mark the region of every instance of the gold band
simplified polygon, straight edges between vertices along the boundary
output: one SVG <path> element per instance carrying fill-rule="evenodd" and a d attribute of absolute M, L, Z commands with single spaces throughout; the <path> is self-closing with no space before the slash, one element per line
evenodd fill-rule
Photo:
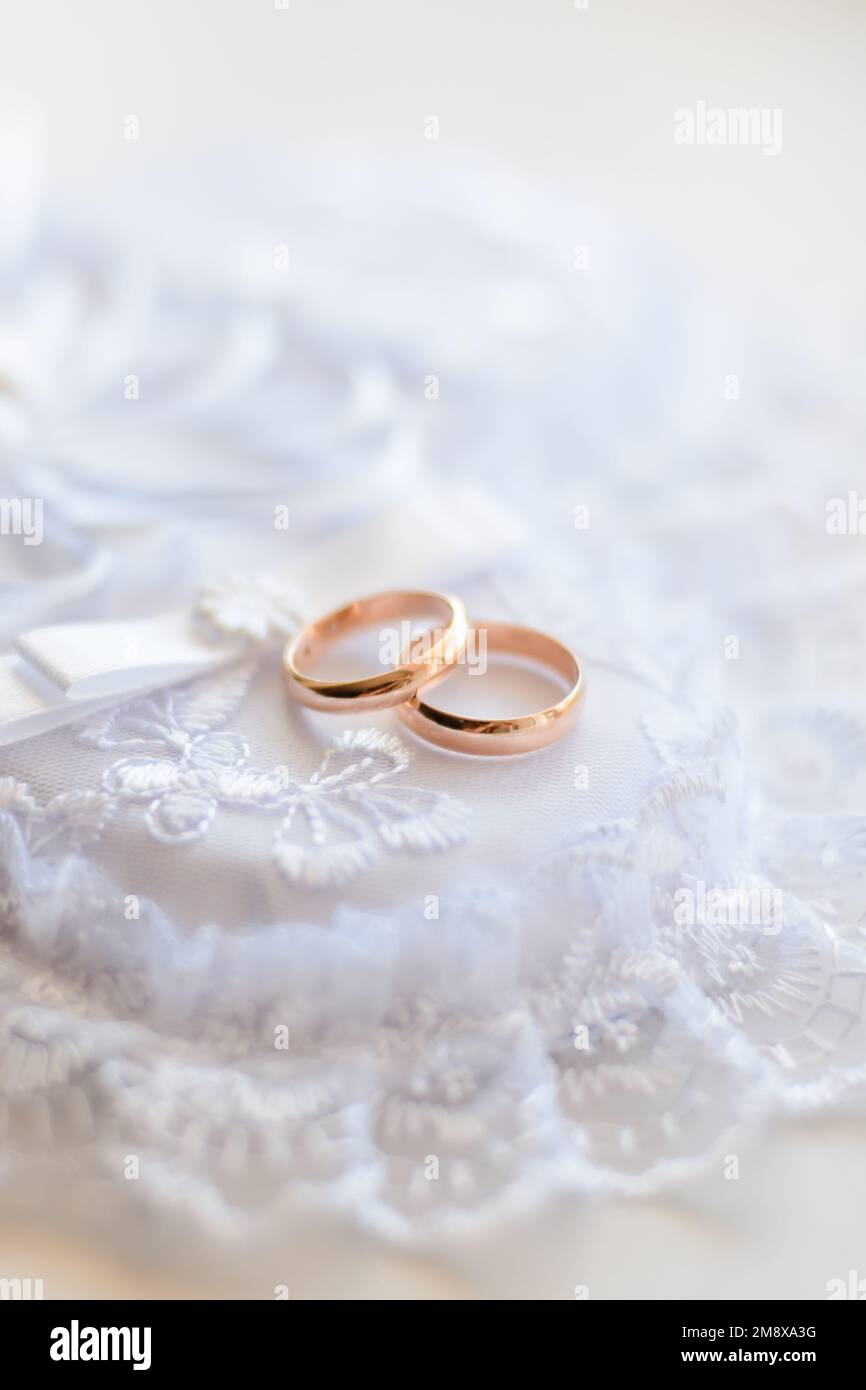
<path fill-rule="evenodd" d="M 460 599 L 430 591 L 388 591 L 357 600 L 302 628 L 286 646 L 283 661 L 286 684 L 292 695 L 304 705 L 319 710 L 348 713 L 387 708 L 406 700 L 421 686 L 441 678 L 462 655 L 468 630 L 466 609 Z M 383 621 L 402 621 L 419 611 L 442 613 L 443 627 L 432 634 L 432 640 L 420 641 L 421 653 L 413 659 L 404 660 L 381 674 L 346 681 L 322 681 L 305 674 L 297 664 L 313 661 L 326 649 L 352 631 Z"/>
<path fill-rule="evenodd" d="M 417 692 L 397 709 L 398 717 L 418 736 L 443 748 L 478 755 L 505 755 L 529 752 L 549 744 L 568 730 L 576 715 L 585 689 L 580 665 L 572 652 L 556 639 L 535 630 L 510 624 L 492 622 L 476 624 L 477 629 L 486 632 L 487 650 L 495 650 L 525 657 L 549 667 L 568 682 L 570 688 L 559 702 L 539 712 L 511 718 L 478 719 L 449 713 L 422 701 Z"/>

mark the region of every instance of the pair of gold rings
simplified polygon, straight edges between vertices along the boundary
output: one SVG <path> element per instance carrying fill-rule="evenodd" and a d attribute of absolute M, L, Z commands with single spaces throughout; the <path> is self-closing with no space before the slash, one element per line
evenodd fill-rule
<path fill-rule="evenodd" d="M 350 713 L 395 707 L 398 717 L 417 735 L 441 747 L 474 755 L 506 755 L 532 751 L 551 743 L 571 726 L 584 692 L 583 674 L 575 655 L 557 639 L 532 629 L 503 622 L 470 623 L 463 602 L 456 597 L 428 591 L 390 591 L 359 599 L 304 626 L 286 645 L 283 660 L 287 688 L 300 703 L 319 711 Z M 465 653 L 473 633 L 484 633 L 485 649 L 516 655 L 546 666 L 565 682 L 568 690 L 558 702 L 542 710 L 509 718 L 475 718 L 454 714 L 426 702 L 420 696 L 446 677 Z M 390 621 L 400 621 L 418 609 L 441 615 L 442 626 L 416 636 L 400 648 L 400 659 L 385 672 L 352 680 L 338 681 L 317 679 L 304 670 L 325 652 L 355 630 Z"/>

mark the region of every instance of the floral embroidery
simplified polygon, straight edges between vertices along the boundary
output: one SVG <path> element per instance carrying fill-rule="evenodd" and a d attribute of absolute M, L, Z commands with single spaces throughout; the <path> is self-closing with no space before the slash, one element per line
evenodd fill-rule
<path fill-rule="evenodd" d="M 413 786 L 393 786 L 390 780 L 408 767 L 409 752 L 396 738 L 371 730 L 345 732 L 326 752 L 321 765 L 306 784 L 286 781 L 281 801 L 286 813 L 273 848 L 277 864 L 290 880 L 313 885 L 344 882 L 374 860 L 385 849 L 440 850 L 465 839 L 469 817 L 467 807 L 448 795 Z M 308 849 L 292 839 L 298 812 L 305 817 L 313 845 Z"/>
<path fill-rule="evenodd" d="M 344 732 L 326 751 L 320 767 L 306 780 L 293 779 L 286 768 L 259 769 L 249 764 L 249 746 L 241 736 L 220 729 L 241 700 L 249 678 L 248 666 L 228 677 L 214 677 L 191 686 L 138 699 L 85 731 L 82 737 L 102 748 L 130 751 L 103 773 L 103 785 L 108 801 L 146 804 L 145 823 L 151 835 L 164 843 L 183 844 L 204 836 L 221 806 L 282 817 L 272 848 L 277 870 L 291 882 L 314 887 L 342 884 L 372 863 L 385 849 L 440 850 L 465 839 L 469 815 L 462 803 L 445 794 L 392 781 L 409 766 L 409 751 L 394 737 L 371 730 Z"/>
<path fill-rule="evenodd" d="M 219 733 L 219 729 L 238 707 L 248 686 L 253 667 L 243 664 L 227 674 L 140 698 L 107 714 L 83 731 L 80 737 L 102 749 L 130 749 L 131 755 L 115 763 L 103 775 L 103 788 L 114 804 L 119 800 L 147 803 L 146 824 L 154 838 L 176 843 L 189 842 L 203 835 L 216 814 L 222 789 L 221 776 L 240 766 L 249 754 L 245 741 L 237 735 Z"/>
<path fill-rule="evenodd" d="M 242 766 L 249 754 L 245 741 L 237 735 L 203 734 L 189 736 L 182 730 L 172 739 L 169 755 L 162 758 L 143 755 L 120 760 L 104 773 L 103 784 L 107 792 L 129 801 L 140 801 L 149 804 L 145 818 L 148 830 L 155 838 L 166 842 L 183 843 L 200 838 L 211 824 L 223 795 L 232 791 L 231 774 Z"/>
<path fill-rule="evenodd" d="M 246 693 L 255 667 L 254 663 L 240 663 L 226 671 L 148 696 L 144 696 L 117 707 L 93 720 L 78 734 L 81 740 L 103 750 L 128 749 L 157 756 L 172 749 L 176 751 L 195 735 L 206 735 L 223 726 L 238 709 Z"/>
<path fill-rule="evenodd" d="M 661 926 L 658 935 L 661 948 L 680 961 L 717 1013 L 760 1045 L 766 1047 L 780 1064 L 789 1067 L 833 1051 L 861 1017 L 866 986 L 866 966 L 854 953 L 846 953 L 845 947 L 807 905 L 785 893 L 778 928 L 752 923 L 715 924 L 699 923 L 689 926 Z"/>
<path fill-rule="evenodd" d="M 18 920 L 25 898 L 34 892 L 35 883 L 31 865 L 44 863 L 49 857 L 72 854 L 97 841 L 113 812 L 112 799 L 103 793 L 73 792 L 59 794 L 43 804 L 31 795 L 27 784 L 10 777 L 1 777 L 0 782 L 0 923 L 7 924 Z"/>
<path fill-rule="evenodd" d="M 223 634 L 246 637 L 260 643 L 275 638 L 284 638 L 295 632 L 302 622 L 303 600 L 298 589 L 269 574 L 245 575 L 234 573 L 201 589 L 195 612 Z"/>
<path fill-rule="evenodd" d="M 111 798 L 103 793 L 80 791 L 61 793 L 43 804 L 31 795 L 27 784 L 10 777 L 1 777 L 0 782 L 0 817 L 12 817 L 21 831 L 24 843 L 33 855 L 46 855 L 77 850 L 98 840 L 113 811 Z"/>

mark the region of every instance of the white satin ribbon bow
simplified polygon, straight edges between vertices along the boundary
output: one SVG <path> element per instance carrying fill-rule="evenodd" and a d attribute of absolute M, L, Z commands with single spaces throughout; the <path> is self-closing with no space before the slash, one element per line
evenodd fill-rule
<path fill-rule="evenodd" d="M 17 638 L 14 650 L 0 658 L 0 746 L 8 745 L 60 727 L 151 690 L 186 681 L 232 663 L 269 640 L 288 636 L 301 622 L 300 601 L 295 591 L 267 576 L 233 576 L 203 593 L 194 611 L 186 608 L 139 620 L 64 624 L 31 630 Z"/>
<path fill-rule="evenodd" d="M 158 687 L 177 683 L 235 661 L 244 649 L 240 642 L 217 647 L 197 639 L 191 629 L 189 609 L 135 622 L 69 624 L 36 629 L 19 637 L 15 651 L 0 658 L 0 746 L 21 741 L 80 719 L 89 714 Z"/>

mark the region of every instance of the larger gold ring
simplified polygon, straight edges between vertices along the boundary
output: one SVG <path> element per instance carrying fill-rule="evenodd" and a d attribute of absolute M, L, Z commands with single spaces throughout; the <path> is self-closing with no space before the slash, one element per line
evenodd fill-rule
<path fill-rule="evenodd" d="M 558 640 L 535 630 L 510 624 L 478 622 L 475 630 L 486 633 L 487 648 L 525 657 L 551 668 L 568 683 L 568 691 L 559 702 L 538 712 L 509 718 L 474 718 L 453 714 L 424 702 L 417 692 L 397 710 L 398 716 L 416 735 L 441 747 L 476 755 L 508 755 L 533 751 L 550 743 L 567 731 L 576 716 L 585 688 L 581 668 L 574 654 Z"/>
<path fill-rule="evenodd" d="M 464 604 L 453 596 L 427 591 L 388 591 L 357 600 L 305 626 L 286 645 L 283 661 L 286 683 L 293 696 L 304 705 L 322 711 L 350 713 L 391 707 L 407 699 L 419 688 L 442 677 L 463 654 L 469 625 Z M 399 647 L 405 658 L 380 674 L 344 681 L 323 681 L 304 673 L 299 664 L 308 664 L 349 632 L 387 620 L 403 622 L 417 611 L 441 612 L 444 627 L 413 636 L 406 656 L 404 642 Z"/>

